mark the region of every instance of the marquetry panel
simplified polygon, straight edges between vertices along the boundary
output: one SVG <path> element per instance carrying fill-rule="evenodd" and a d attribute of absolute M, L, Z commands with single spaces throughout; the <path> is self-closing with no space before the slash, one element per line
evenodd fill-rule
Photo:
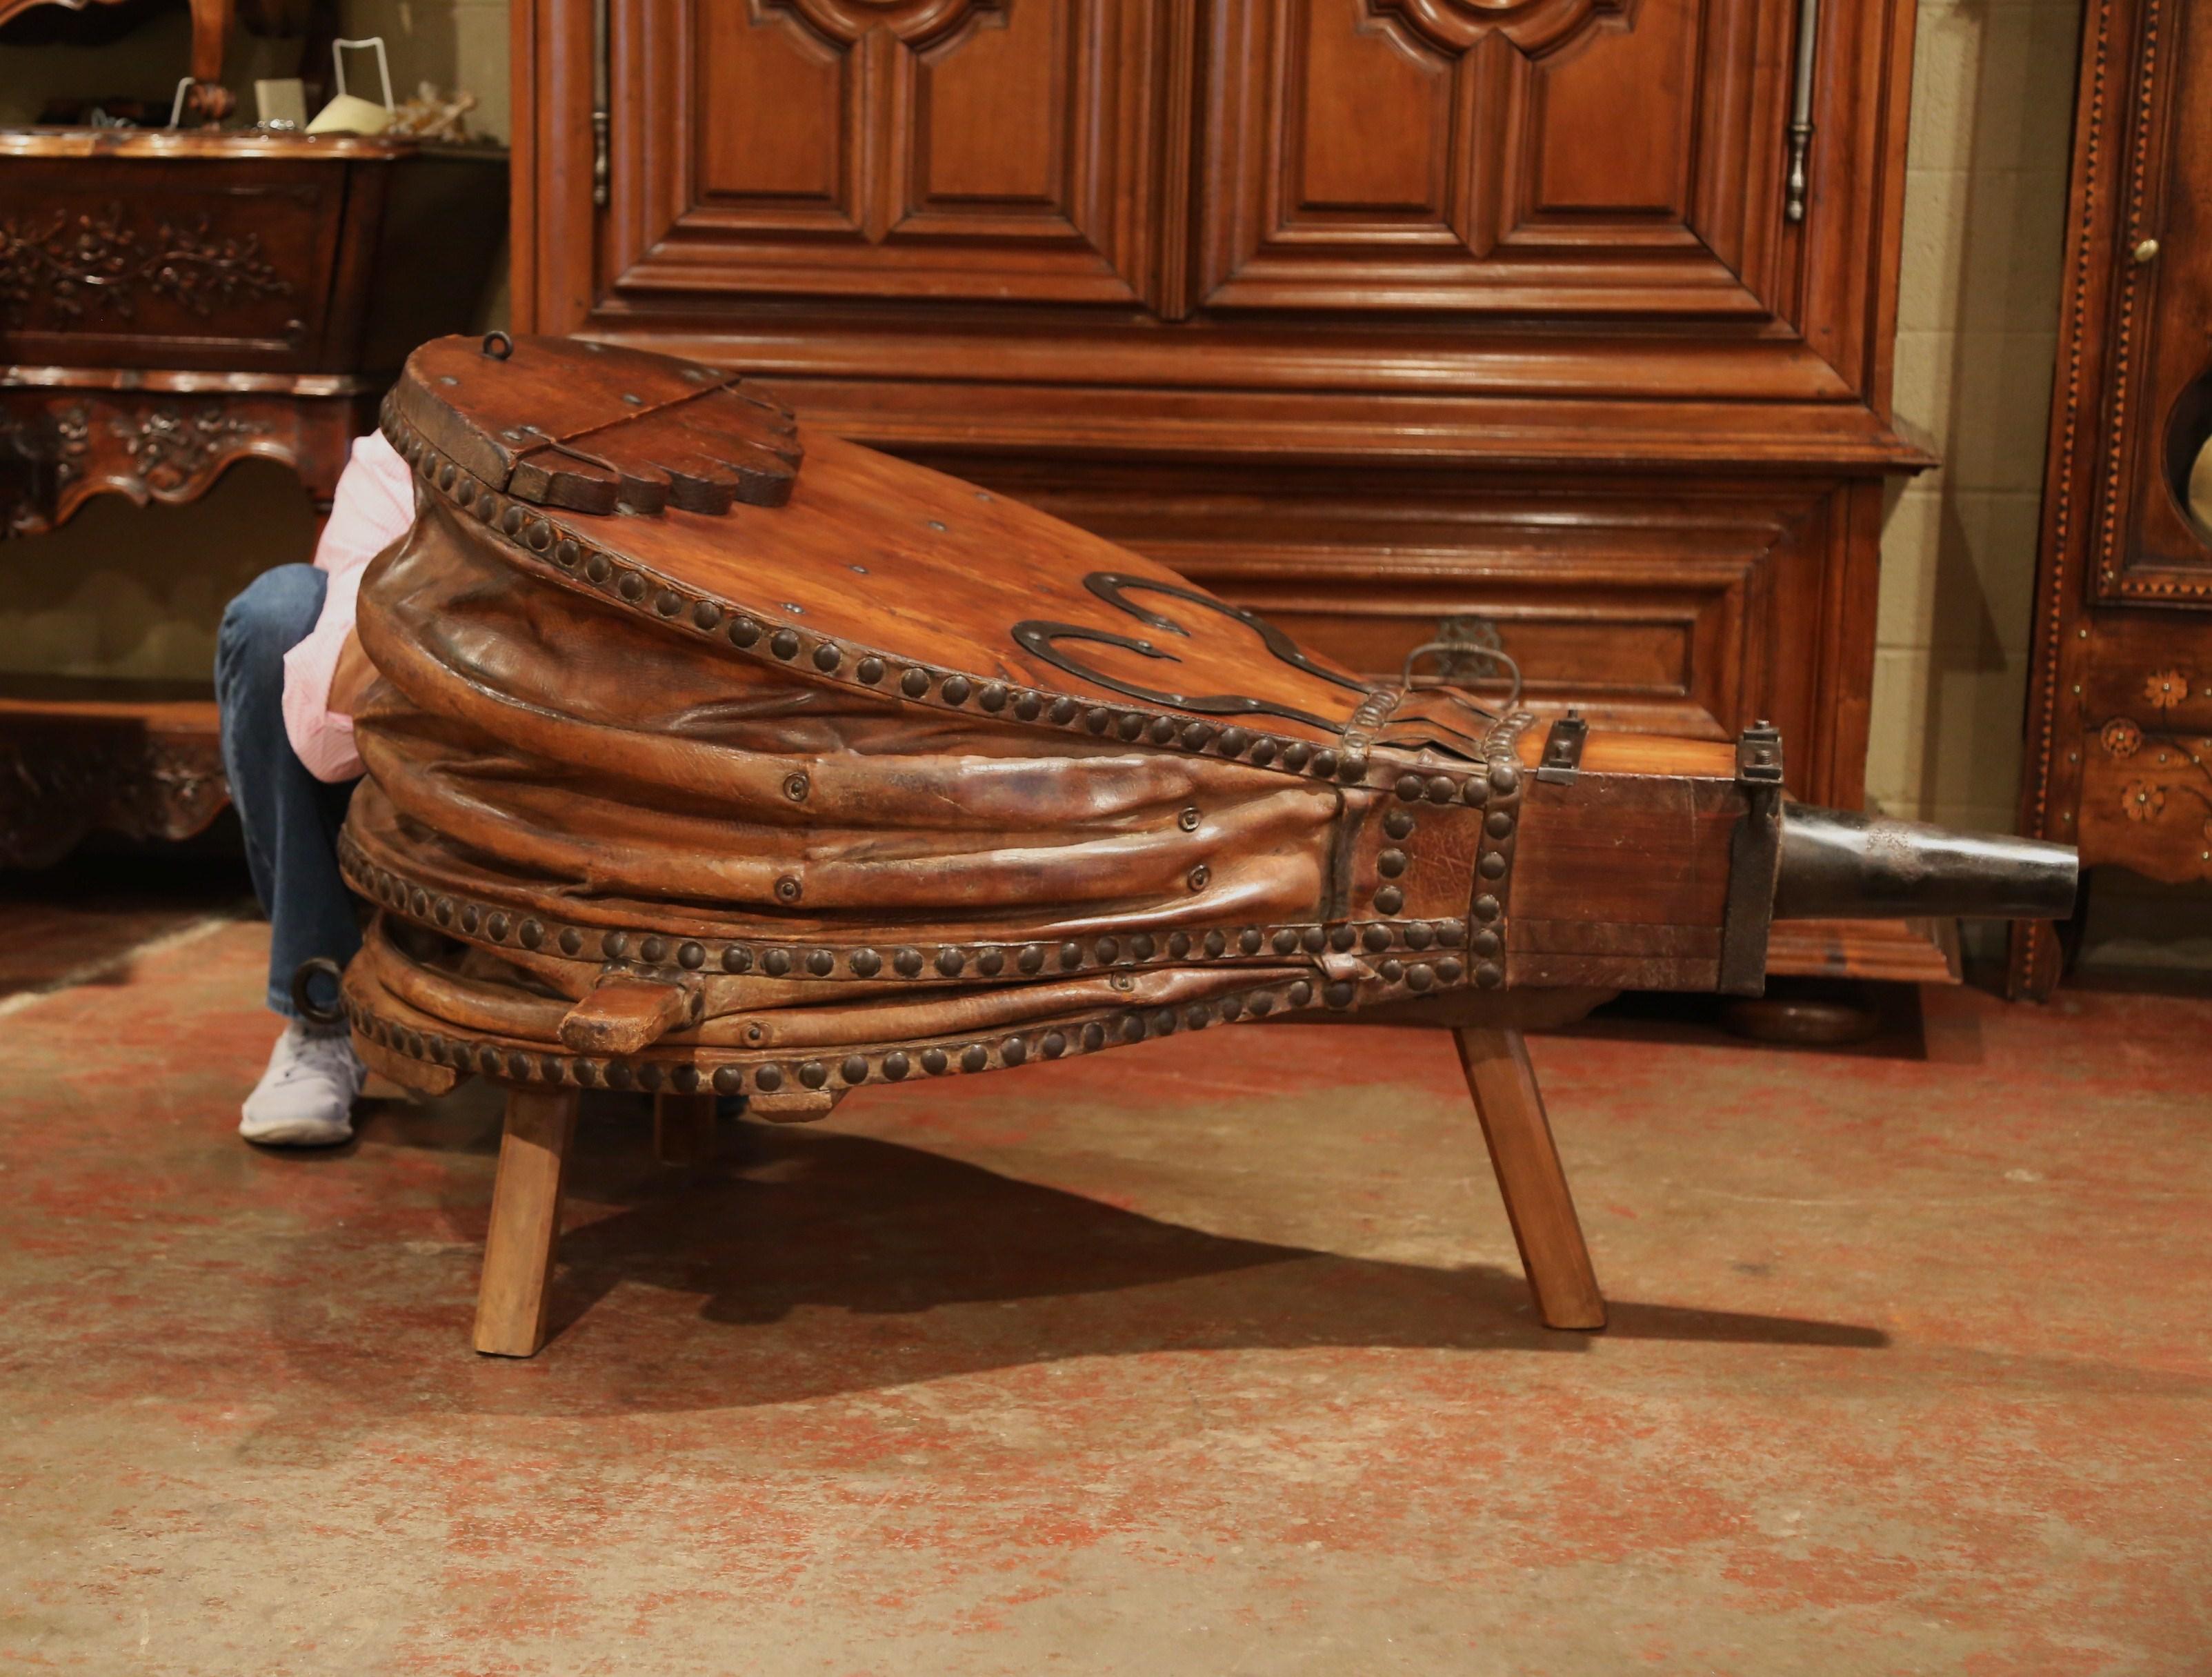
<path fill-rule="evenodd" d="M 613 198 L 630 210 L 615 289 L 632 299 L 675 290 L 1133 303 L 1151 290 L 1159 197 L 1158 174 L 1166 0 L 635 0 L 642 15 L 659 23 L 638 33 L 650 99 L 617 107 Z"/>
<path fill-rule="evenodd" d="M 1566 0 L 1485 5 L 1474 0 L 1223 0 L 1212 97 L 1224 115 L 1210 137 L 1200 295 L 1209 307 L 1638 312 L 1763 318 L 1784 312 L 1775 290 L 1789 8 L 1748 0 Z"/>

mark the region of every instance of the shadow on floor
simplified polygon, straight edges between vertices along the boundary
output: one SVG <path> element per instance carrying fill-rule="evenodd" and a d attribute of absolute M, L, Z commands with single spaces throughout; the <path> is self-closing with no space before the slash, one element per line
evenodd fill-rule
<path fill-rule="evenodd" d="M 1061 1359 L 1254 1348 L 1586 1351 L 1589 1336 L 1548 1330 L 1535 1320 L 1521 1274 L 1492 1267 L 1435 1267 L 1216 1235 L 909 1146 L 847 1133 L 744 1122 L 725 1126 L 719 1159 L 691 1171 L 658 1166 L 643 1145 L 641 1115 L 602 1107 L 580 1126 L 546 1349 L 530 1364 L 477 1361 L 447 1309 L 416 1313 L 422 1345 L 386 1347 L 374 1369 L 443 1367 L 443 1379 L 471 1380 L 471 1403 L 538 1413 L 764 1406 Z M 1617 1301 L 1611 1305 L 1610 1338 L 1882 1349 L 1889 1338 L 1870 1327 Z M 488 1210 L 489 1182 L 481 1164 L 445 1184 L 453 1271 L 421 1278 L 448 1304 L 463 1277 L 471 1291 Z M 434 1108 L 390 1114 L 371 1145 L 477 1153 L 495 1138 L 495 1107 L 434 1122 Z M 362 1365 L 330 1355 L 331 1320 L 319 1316 L 278 1324 L 302 1368 L 353 1383 Z"/>

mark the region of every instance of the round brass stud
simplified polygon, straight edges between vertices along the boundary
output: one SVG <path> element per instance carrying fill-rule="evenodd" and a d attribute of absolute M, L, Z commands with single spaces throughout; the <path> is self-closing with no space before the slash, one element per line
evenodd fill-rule
<path fill-rule="evenodd" d="M 1510 794 L 1517 788 L 1519 777 L 1518 767 L 1510 763 L 1499 763 L 1491 768 L 1488 776 L 1490 786 L 1496 792 L 1502 794 Z"/>
<path fill-rule="evenodd" d="M 657 612 L 665 617 L 672 617 L 681 611 L 684 604 L 683 597 L 673 590 L 663 590 L 657 598 L 655 603 Z"/>
<path fill-rule="evenodd" d="M 940 974 L 947 977 L 957 977 L 963 969 L 965 958 L 962 951 L 956 948 L 948 947 L 940 950 L 935 962 L 936 968 Z"/>
<path fill-rule="evenodd" d="M 695 605 L 691 615 L 695 625 L 702 631 L 712 631 L 719 625 L 721 615 L 720 609 L 714 602 L 702 599 Z"/>
<path fill-rule="evenodd" d="M 1407 865 L 1407 857 L 1402 850 L 1385 849 L 1377 857 L 1377 871 L 1385 878 L 1395 878 L 1403 874 Z"/>
<path fill-rule="evenodd" d="M 1379 952 L 1390 947 L 1394 939 L 1389 927 L 1379 925 L 1370 925 L 1360 938 L 1364 946 L 1371 952 Z"/>
<path fill-rule="evenodd" d="M 1026 1045 L 1021 1038 L 1009 1036 L 1000 1043 L 1000 1055 L 1002 1065 L 1011 1067 L 1024 1064 L 1026 1057 Z"/>
<path fill-rule="evenodd" d="M 1081 1043 L 1086 1051 L 1095 1052 L 1103 1048 L 1105 1036 L 1104 1026 L 1094 1021 L 1085 1027 Z"/>
<path fill-rule="evenodd" d="M 1298 946 L 1298 933 L 1289 927 L 1277 931 L 1273 939 L 1273 948 L 1277 954 L 1285 956 L 1294 953 Z"/>
<path fill-rule="evenodd" d="M 712 1085 L 715 1092 L 725 1097 L 736 1096 L 743 1091 L 743 1073 L 738 1067 L 726 1065 L 714 1069 L 712 1079 Z"/>
<path fill-rule="evenodd" d="M 1250 740 L 1250 736 L 1244 729 L 1232 726 L 1223 730 L 1218 738 L 1218 750 L 1224 756 L 1236 756 L 1241 755 Z"/>
<path fill-rule="evenodd" d="M 1311 755 L 1311 748 L 1302 742 L 1293 742 L 1282 750 L 1282 761 L 1286 768 L 1294 771 L 1303 769 Z"/>
<path fill-rule="evenodd" d="M 1117 728 L 1121 737 L 1126 740 L 1133 741 L 1143 732 L 1146 726 L 1146 719 L 1139 714 L 1132 712 L 1122 714 L 1118 720 Z"/>
<path fill-rule="evenodd" d="M 852 1055 L 844 1059 L 840 1066 L 840 1072 L 842 1081 L 849 1085 L 857 1085 L 866 1082 L 869 1072 L 869 1063 L 864 1056 Z"/>
<path fill-rule="evenodd" d="M 1494 961 L 1484 961 L 1475 968 L 1475 975 L 1478 984 L 1485 987 L 1495 987 L 1501 984 L 1504 976 L 1502 966 Z"/>
<path fill-rule="evenodd" d="M 1041 1041 L 1040 1048 L 1048 1059 L 1057 1059 L 1066 1052 L 1066 1039 L 1061 1032 L 1055 1030 L 1048 1032 Z"/>
<path fill-rule="evenodd" d="M 1512 833 L 1515 824 L 1514 817 L 1509 810 L 1501 809 L 1493 811 L 1485 819 L 1485 829 L 1491 836 L 1502 839 Z"/>
<path fill-rule="evenodd" d="M 983 1072 L 988 1065 L 988 1052 L 982 1045 L 971 1043 L 962 1050 L 961 1065 L 963 1071 L 971 1073 Z"/>
<path fill-rule="evenodd" d="M 1323 992 L 1324 1003 L 1332 1008 L 1341 1009 L 1348 1007 L 1354 999 L 1354 987 L 1349 981 L 1337 981 L 1328 984 Z"/>
<path fill-rule="evenodd" d="M 732 621 L 726 632 L 726 638 L 735 646 L 741 648 L 749 648 L 757 642 L 763 631 L 762 625 L 750 617 L 740 616 Z"/>
<path fill-rule="evenodd" d="M 1073 698 L 1062 696 L 1055 699 L 1048 714 L 1048 720 L 1056 725 L 1066 726 L 1075 719 L 1079 708 Z"/>
<path fill-rule="evenodd" d="M 1003 970 L 1005 961 L 1004 951 L 995 948 L 989 948 L 979 951 L 977 958 L 977 969 L 986 976 L 996 976 Z"/>
<path fill-rule="evenodd" d="M 1080 945 L 1074 941 L 1062 943 L 1058 951 L 1060 963 L 1064 969 L 1073 970 L 1083 964 L 1084 953 Z"/>
<path fill-rule="evenodd" d="M 1265 767 L 1274 760 L 1279 750 L 1276 741 L 1262 736 L 1255 741 L 1247 755 L 1248 760 L 1255 765 Z"/>
<path fill-rule="evenodd" d="M 1182 727 L 1179 736 L 1181 744 L 1186 749 L 1193 750 L 1202 750 L 1214 738 L 1214 731 L 1206 724 L 1192 721 Z"/>
<path fill-rule="evenodd" d="M 735 974 L 743 974 L 750 970 L 753 963 L 751 951 L 744 947 L 732 945 L 725 948 L 720 957 L 720 963 L 725 971 Z"/>
<path fill-rule="evenodd" d="M 1340 925 L 1331 929 L 1329 935 L 1331 947 L 1340 953 L 1350 951 L 1358 939 L 1358 935 L 1350 925 Z"/>
<path fill-rule="evenodd" d="M 647 587 L 645 578 L 635 572 L 625 572 L 621 577 L 617 586 L 617 592 L 627 600 L 635 601 L 641 598 Z"/>
<path fill-rule="evenodd" d="M 781 1088 L 784 1079 L 781 1067 L 772 1064 L 761 1066 L 756 1071 L 754 1079 L 756 1087 L 764 1093 L 775 1093 Z"/>
<path fill-rule="evenodd" d="M 930 684 L 927 672 L 918 668 L 908 668 L 901 677 L 901 691 L 910 698 L 919 699 L 927 694 Z"/>
<path fill-rule="evenodd" d="M 1471 941 L 1470 946 L 1473 952 L 1480 957 L 1494 957 L 1502 948 L 1502 941 L 1498 933 L 1488 928 L 1478 932 Z"/>
<path fill-rule="evenodd" d="M 1472 906 L 1476 918 L 1485 921 L 1493 921 L 1501 912 L 1502 905 L 1496 896 L 1486 894 L 1477 896 Z"/>
<path fill-rule="evenodd" d="M 603 952 L 606 957 L 612 959 L 625 959 L 629 951 L 629 939 L 623 933 L 611 932 L 603 935 L 601 944 Z"/>
<path fill-rule="evenodd" d="M 1031 944 L 1024 947 L 1018 955 L 1018 964 L 1022 972 L 1028 975 L 1036 975 L 1043 966 L 1046 952 L 1042 945 Z"/>
<path fill-rule="evenodd" d="M 1404 900 L 1403 891 L 1396 885 L 1385 885 L 1375 893 L 1374 902 L 1378 911 L 1383 914 L 1395 915 L 1402 909 Z"/>
<path fill-rule="evenodd" d="M 825 642 L 818 646 L 812 655 L 812 662 L 817 669 L 826 673 L 836 671 L 842 662 L 842 654 L 841 649 L 830 643 Z"/>
<path fill-rule="evenodd" d="M 817 949 L 808 952 L 805 964 L 810 974 L 819 978 L 828 978 L 835 969 L 835 957 L 831 950 Z"/>
<path fill-rule="evenodd" d="M 872 656 L 862 659 L 856 668 L 856 675 L 861 682 L 872 685 L 880 682 L 885 671 L 885 667 L 881 659 Z"/>
<path fill-rule="evenodd" d="M 1150 725 L 1149 736 L 1155 744 L 1166 744 L 1176 737 L 1177 727 L 1175 719 L 1164 715 L 1153 719 Z"/>
<path fill-rule="evenodd" d="M 1456 792 L 1456 784 L 1447 777 L 1437 776 L 1430 779 L 1426 784 L 1426 795 L 1431 802 L 1440 805 L 1451 802 Z"/>
<path fill-rule="evenodd" d="M 787 629 L 779 630 L 769 639 L 769 648 L 775 657 L 787 660 L 796 656 L 800 646 L 799 637 L 795 632 Z"/>
<path fill-rule="evenodd" d="M 1144 1018 L 1139 1014 L 1131 1013 L 1122 1017 L 1120 1023 L 1120 1033 L 1125 1041 L 1134 1042 L 1142 1040 L 1146 1033 Z"/>
<path fill-rule="evenodd" d="M 1387 982 L 1395 984 L 1402 979 L 1406 970 L 1404 963 L 1395 957 L 1382 962 L 1377 969 L 1379 975 Z"/>
<path fill-rule="evenodd" d="M 1313 989 L 1310 981 L 1302 979 L 1292 982 L 1286 993 L 1286 999 L 1294 1006 L 1304 1006 L 1312 1000 Z"/>
<path fill-rule="evenodd" d="M 1325 778 L 1332 776 L 1335 771 L 1339 757 L 1334 751 L 1325 748 L 1315 753 L 1310 763 L 1311 772 L 1317 776 Z"/>
<path fill-rule="evenodd" d="M 971 690 L 970 684 L 963 676 L 953 675 L 946 677 L 940 687 L 940 696 L 945 703 L 957 706 L 964 703 Z"/>
<path fill-rule="evenodd" d="M 1156 945 L 1153 939 L 1147 934 L 1139 933 L 1131 938 L 1130 949 L 1133 958 L 1139 962 L 1150 960 L 1155 952 Z"/>
<path fill-rule="evenodd" d="M 1478 871 L 1483 878 L 1492 880 L 1501 878 L 1507 872 L 1508 865 L 1506 858 L 1502 852 L 1492 851 L 1482 855 L 1478 864 Z"/>
<path fill-rule="evenodd" d="M 1300 943 L 1305 952 L 1311 954 L 1320 954 L 1326 945 L 1325 933 L 1319 926 L 1306 927 L 1300 935 Z"/>
<path fill-rule="evenodd" d="M 910 1068 L 910 1060 L 904 1051 L 894 1051 L 885 1055 L 881 1068 L 883 1074 L 888 1080 L 901 1081 L 907 1076 Z"/>
<path fill-rule="evenodd" d="M 1239 934 L 1239 950 L 1247 956 L 1255 955 L 1260 952 L 1263 941 L 1261 934 L 1257 928 L 1247 927 Z M 1208 941 L 1209 953 L 1218 952 L 1213 949 L 1213 936 L 1210 936 Z"/>
<path fill-rule="evenodd" d="M 902 975 L 911 977 L 919 975 L 923 966 L 923 957 L 919 950 L 909 948 L 902 948 L 895 952 L 893 962 L 896 971 Z"/>
<path fill-rule="evenodd" d="M 1118 959 L 1121 952 L 1120 945 L 1116 938 L 1104 937 L 1098 939 L 1095 945 L 1095 957 L 1102 964 L 1110 964 Z"/>
<path fill-rule="evenodd" d="M 1007 690 L 1002 684 L 992 683 L 984 686 L 977 695 L 977 702 L 981 708 L 988 712 L 995 713 L 1002 709 L 1006 702 Z"/>
<path fill-rule="evenodd" d="M 777 977 L 787 975 L 791 969 L 792 961 L 791 951 L 783 948 L 774 948 L 766 951 L 762 958 L 762 969 L 768 975 Z"/>
<path fill-rule="evenodd" d="M 533 951 L 540 947 L 544 940 L 544 930 L 543 924 L 533 917 L 524 920 L 518 929 L 518 939 L 524 947 Z"/>
<path fill-rule="evenodd" d="M 1024 721 L 1033 721 L 1040 715 L 1042 707 L 1039 695 L 1033 692 L 1024 692 L 1016 700 L 1014 708 L 1017 717 Z"/>
<path fill-rule="evenodd" d="M 1423 950 L 1431 946 L 1435 938 L 1435 932 L 1428 923 L 1424 921 L 1413 921 L 1401 928 L 1401 937 L 1409 948 Z"/>

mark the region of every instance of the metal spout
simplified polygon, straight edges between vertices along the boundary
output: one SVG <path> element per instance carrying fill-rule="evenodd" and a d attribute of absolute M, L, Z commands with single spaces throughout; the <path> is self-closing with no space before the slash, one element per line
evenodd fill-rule
<path fill-rule="evenodd" d="M 1773 915 L 1777 919 L 1948 916 L 2057 921 L 2072 914 L 2077 890 L 2077 852 L 2069 846 L 2002 835 L 1975 833 L 1784 802 Z"/>

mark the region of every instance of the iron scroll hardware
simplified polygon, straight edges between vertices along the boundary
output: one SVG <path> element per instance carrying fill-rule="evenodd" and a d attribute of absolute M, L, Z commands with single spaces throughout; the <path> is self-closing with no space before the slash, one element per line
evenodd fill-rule
<path fill-rule="evenodd" d="M 1164 707 L 1212 715 L 1273 714 L 1341 734 L 1346 725 L 1309 712 L 1241 694 L 1184 695 L 1125 682 L 1103 673 L 1060 650 L 1060 641 L 1084 641 L 1121 648 L 1149 659 L 1177 663 L 1182 660 L 1152 641 L 1098 628 L 1047 620 L 1024 620 L 1011 628 L 1014 641 L 1042 660 L 1083 681 L 1127 696 Z M 1086 575 L 1084 586 L 1099 598 L 1158 632 L 1188 638 L 1189 631 L 1170 617 L 1145 608 L 1127 597 L 1131 592 L 1141 590 L 1180 599 L 1229 618 L 1252 630 L 1275 657 L 1303 671 L 1368 698 L 1372 689 L 1312 661 L 1283 630 L 1255 613 L 1199 592 L 1152 579 L 1099 572 Z"/>

